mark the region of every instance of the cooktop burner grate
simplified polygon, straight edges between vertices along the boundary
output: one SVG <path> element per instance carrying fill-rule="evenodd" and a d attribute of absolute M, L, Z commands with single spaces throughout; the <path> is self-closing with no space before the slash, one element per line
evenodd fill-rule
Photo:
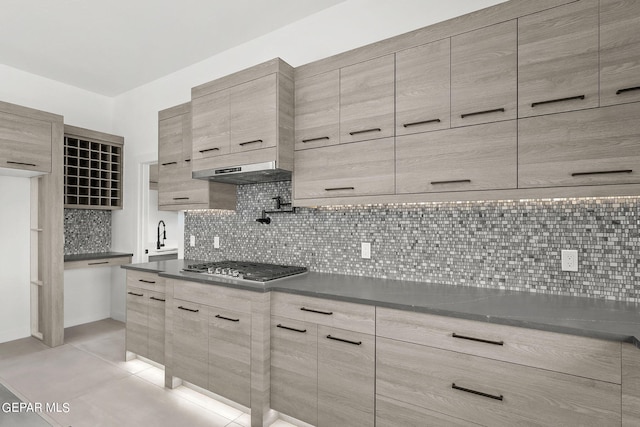
<path fill-rule="evenodd" d="M 199 273 L 225 276 L 260 282 L 265 282 L 281 278 L 304 273 L 309 270 L 305 267 L 263 263 L 259 263 L 240 261 L 222 261 L 218 262 L 207 262 L 187 265 L 182 271 L 196 272 Z"/>

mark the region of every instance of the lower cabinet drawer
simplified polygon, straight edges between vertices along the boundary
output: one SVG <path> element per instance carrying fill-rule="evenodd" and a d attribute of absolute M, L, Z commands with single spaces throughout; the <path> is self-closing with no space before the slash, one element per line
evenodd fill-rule
<path fill-rule="evenodd" d="M 621 389 L 620 385 L 493 360 L 450 351 L 382 338 L 378 338 L 376 358 L 376 391 L 378 395 L 389 397 L 434 411 L 484 425 L 542 425 L 620 426 Z"/>
<path fill-rule="evenodd" d="M 158 274 L 149 272 L 133 270 L 127 270 L 126 275 L 127 285 L 148 290 L 160 292 L 165 292 L 165 288 L 164 279 L 158 276 Z"/>
<path fill-rule="evenodd" d="M 393 399 L 385 396 L 376 395 L 376 427 L 422 427 L 427 426 L 450 427 L 478 426 L 478 424 L 467 421 L 433 411 Z"/>
<path fill-rule="evenodd" d="M 317 325 L 311 323 L 271 316 L 271 408 L 310 424 L 317 425 L 318 417 L 318 368 L 317 359 L 318 355 L 317 332 Z"/>
<path fill-rule="evenodd" d="M 318 326 L 318 427 L 349 426 L 354 427 L 358 426 L 367 427 L 374 425 L 375 377 L 375 337 L 371 335 L 322 326 Z"/>
<path fill-rule="evenodd" d="M 173 375 L 203 388 L 208 388 L 209 384 L 208 377 L 208 307 L 199 304 L 175 299 L 172 307 L 173 321 Z"/>

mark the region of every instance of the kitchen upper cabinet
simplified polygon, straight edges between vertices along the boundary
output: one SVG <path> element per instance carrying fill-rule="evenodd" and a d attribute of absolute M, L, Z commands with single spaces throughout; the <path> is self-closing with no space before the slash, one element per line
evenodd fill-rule
<path fill-rule="evenodd" d="M 384 139 L 332 146 L 295 152 L 296 172 L 294 176 L 294 199 L 306 199 L 386 194 L 394 194 L 394 138 L 384 138 Z"/>
<path fill-rule="evenodd" d="M 352 142 L 376 139 L 394 136 L 395 128 L 394 120 L 395 80 L 395 55 L 391 54 L 349 66 L 340 69 L 340 143 Z"/>
<path fill-rule="evenodd" d="M 517 119 L 517 20 L 512 20 L 459 35 L 451 38 L 451 126 L 455 127 L 504 120 Z"/>
<path fill-rule="evenodd" d="M 339 143 L 340 97 L 340 73 L 338 69 L 303 79 L 296 80 L 295 85 L 295 150 L 320 147 Z"/>
<path fill-rule="evenodd" d="M 208 356 L 209 346 L 209 335 L 208 330 L 209 324 L 208 307 L 194 302 L 173 299 L 173 320 L 172 363 L 173 375 L 205 389 L 209 387 L 209 360 Z"/>
<path fill-rule="evenodd" d="M 640 30 L 640 2 L 632 0 L 600 0 L 600 105 L 605 106 L 623 103 L 640 101 Z"/>
<path fill-rule="evenodd" d="M 517 188 L 517 126 L 515 120 L 396 137 L 396 193 L 412 193 L 501 189 Z"/>
<path fill-rule="evenodd" d="M 4 174 L 24 176 L 35 176 L 52 172 L 52 146 L 53 140 L 52 123 L 62 123 L 62 117 L 32 109 L 11 104 L 0 102 L 0 173 Z"/>
<path fill-rule="evenodd" d="M 288 171 L 293 170 L 294 99 L 293 68 L 283 61 L 277 58 L 193 88 L 192 93 L 193 115 L 192 119 L 193 137 L 193 163 L 192 170 L 196 172 L 233 167 L 257 163 L 276 162 L 276 168 Z"/>
<path fill-rule="evenodd" d="M 213 208 L 218 209 L 235 209 L 236 201 L 236 190 L 234 185 L 192 179 L 192 166 L 191 109 L 190 102 L 159 112 L 158 133 L 159 140 L 158 151 L 159 160 L 158 165 L 158 201 L 160 210 L 180 210 Z"/>
<path fill-rule="evenodd" d="M 599 103 L 599 4 L 598 0 L 582 0 L 518 18 L 518 109 L 519 117 L 524 117 L 597 107 Z"/>
<path fill-rule="evenodd" d="M 451 75 L 450 38 L 442 40 L 402 51 L 396 53 L 396 135 L 401 135 L 450 128 Z"/>
<path fill-rule="evenodd" d="M 618 184 L 640 183 L 640 109 L 637 104 L 626 104 L 544 116 L 519 120 L 518 139 L 518 180 L 520 188 Z"/>

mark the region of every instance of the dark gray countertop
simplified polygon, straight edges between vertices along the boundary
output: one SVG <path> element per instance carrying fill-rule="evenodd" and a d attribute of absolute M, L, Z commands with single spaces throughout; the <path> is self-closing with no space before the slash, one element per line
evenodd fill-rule
<path fill-rule="evenodd" d="M 128 256 L 133 256 L 133 253 L 109 252 L 101 252 L 97 253 L 89 253 L 68 255 L 64 255 L 64 262 L 80 261 L 100 259 L 113 258 Z"/>
<path fill-rule="evenodd" d="M 122 268 L 158 273 L 164 277 L 237 288 L 257 292 L 279 291 L 310 296 L 448 316 L 460 318 L 602 339 L 634 343 L 640 349 L 640 304 L 617 302 L 590 298 L 550 295 L 462 286 L 457 286 L 312 272 L 263 284 L 214 277 L 181 271 L 184 265 L 197 262 L 193 260 L 169 260 L 149 263 L 123 265 Z"/>

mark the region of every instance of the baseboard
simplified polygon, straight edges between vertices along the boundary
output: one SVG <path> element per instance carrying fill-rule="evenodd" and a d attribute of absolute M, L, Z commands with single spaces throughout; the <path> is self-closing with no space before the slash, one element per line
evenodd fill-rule
<path fill-rule="evenodd" d="M 17 328 L 12 330 L 4 330 L 0 331 L 0 343 L 2 343 L 24 338 L 31 336 L 30 332 L 28 328 Z"/>

